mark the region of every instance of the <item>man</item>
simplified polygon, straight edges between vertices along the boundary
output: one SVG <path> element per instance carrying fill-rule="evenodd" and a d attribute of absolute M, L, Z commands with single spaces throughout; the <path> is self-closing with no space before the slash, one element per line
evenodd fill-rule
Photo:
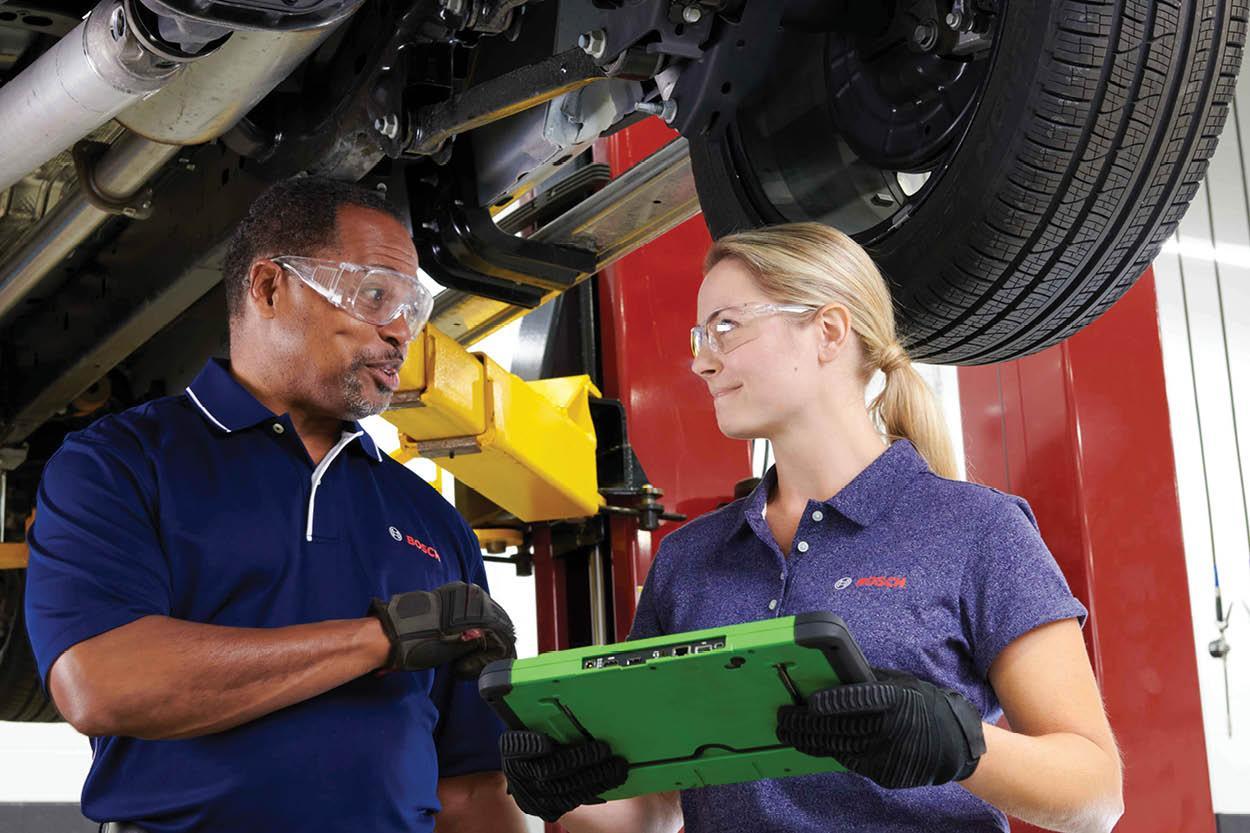
<path fill-rule="evenodd" d="M 473 533 L 432 488 L 380 452 L 355 420 L 386 408 L 408 346 L 429 315 L 431 298 L 416 279 L 417 253 L 401 220 L 380 196 L 357 187 L 312 178 L 277 184 L 257 200 L 231 240 L 224 268 L 229 314 L 230 361 L 212 360 L 184 392 L 104 419 L 69 437 L 45 469 L 30 544 L 27 602 L 29 631 L 41 672 L 62 715 L 91 739 L 95 757 L 83 791 L 83 812 L 110 830 L 156 833 L 278 831 L 404 831 L 522 831 L 523 818 L 505 791 L 497 748 L 500 727 L 466 677 L 512 650 L 511 624 L 483 592 L 484 568 Z"/>

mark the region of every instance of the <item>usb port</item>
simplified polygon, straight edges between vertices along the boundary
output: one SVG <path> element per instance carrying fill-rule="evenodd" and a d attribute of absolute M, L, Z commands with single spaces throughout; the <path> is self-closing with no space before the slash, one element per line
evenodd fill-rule
<path fill-rule="evenodd" d="M 711 651 L 713 648 L 713 646 L 707 644 L 703 644 L 694 646 L 693 651 L 695 654 L 699 654 Z"/>

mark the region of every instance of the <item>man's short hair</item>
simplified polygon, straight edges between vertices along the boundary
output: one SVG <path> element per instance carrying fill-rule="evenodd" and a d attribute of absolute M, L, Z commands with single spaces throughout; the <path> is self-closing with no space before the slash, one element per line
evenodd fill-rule
<path fill-rule="evenodd" d="M 257 259 L 285 255 L 318 257 L 337 244 L 337 216 L 340 208 L 351 205 L 378 211 L 394 218 L 403 226 L 409 228 L 409 220 L 379 193 L 354 184 L 317 177 L 298 177 L 274 183 L 252 203 L 246 216 L 235 229 L 228 243 L 223 265 L 223 273 L 229 317 L 232 323 L 242 312 L 250 286 L 250 268 Z"/>

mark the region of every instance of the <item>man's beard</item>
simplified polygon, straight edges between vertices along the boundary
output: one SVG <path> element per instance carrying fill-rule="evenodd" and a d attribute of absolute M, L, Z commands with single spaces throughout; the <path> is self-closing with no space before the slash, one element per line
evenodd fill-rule
<path fill-rule="evenodd" d="M 360 371 L 364 370 L 368 364 L 389 360 L 392 356 L 373 356 L 359 355 L 341 377 L 341 387 L 348 418 L 355 420 L 378 414 L 386 409 L 392 398 L 393 392 L 378 386 L 370 380 L 370 384 L 377 390 L 378 396 L 377 400 L 372 400 L 367 396 L 360 377 Z"/>

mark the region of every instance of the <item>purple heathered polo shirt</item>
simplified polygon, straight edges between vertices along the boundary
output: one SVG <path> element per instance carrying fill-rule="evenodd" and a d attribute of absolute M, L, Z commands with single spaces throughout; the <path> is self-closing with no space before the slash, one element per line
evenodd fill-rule
<path fill-rule="evenodd" d="M 694 520 L 664 538 L 647 578 L 630 637 L 642 638 L 827 609 L 844 618 L 871 665 L 905 671 L 966 696 L 992 724 L 1002 712 L 986 674 L 995 657 L 1014 639 L 1047 622 L 1076 617 L 1083 625 L 1085 614 L 1042 540 L 1026 501 L 984 486 L 945 479 L 932 473 L 910 442 L 897 441 L 831 500 L 809 501 L 787 557 L 782 554 L 761 513 L 776 473 L 771 470 L 752 495 Z M 755 833 L 815 831 L 1008 831 L 1005 815 L 956 784 L 889 791 L 858 775 L 839 772 L 682 791 L 686 833 Z"/>

